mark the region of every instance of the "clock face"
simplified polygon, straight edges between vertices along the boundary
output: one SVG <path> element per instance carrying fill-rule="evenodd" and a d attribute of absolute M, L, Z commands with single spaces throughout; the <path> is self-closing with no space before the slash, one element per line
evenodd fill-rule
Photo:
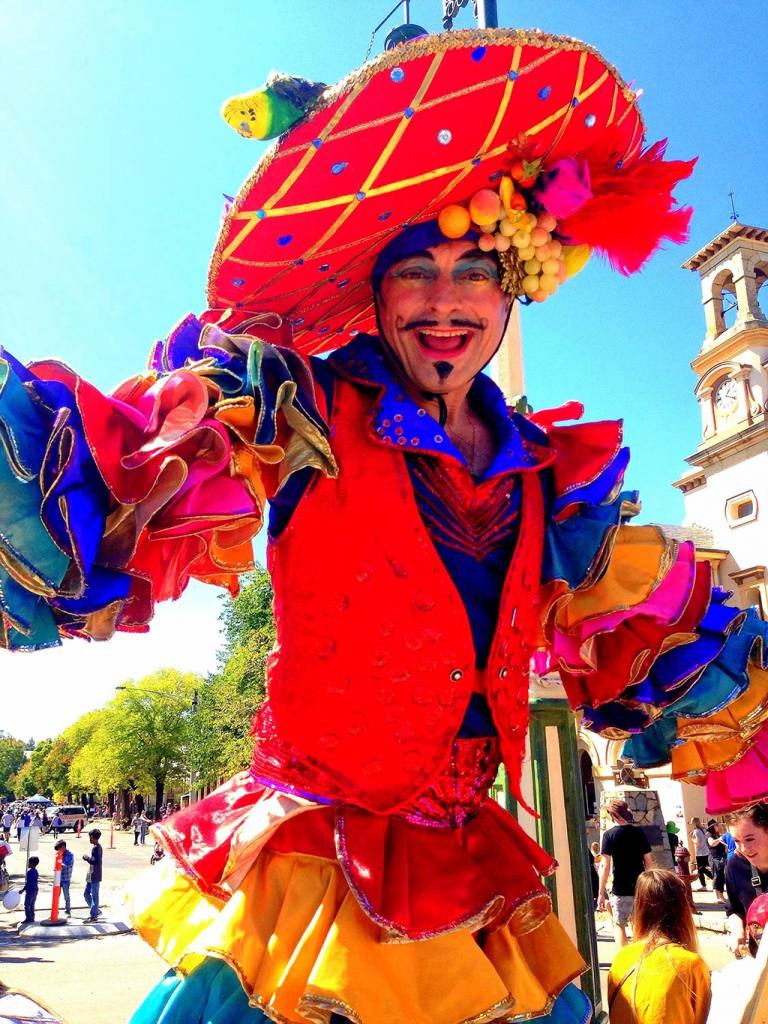
<path fill-rule="evenodd" d="M 737 383 L 734 379 L 727 378 L 720 383 L 716 389 L 714 397 L 715 404 L 718 410 L 723 413 L 730 413 L 735 409 L 738 403 L 738 390 Z"/>

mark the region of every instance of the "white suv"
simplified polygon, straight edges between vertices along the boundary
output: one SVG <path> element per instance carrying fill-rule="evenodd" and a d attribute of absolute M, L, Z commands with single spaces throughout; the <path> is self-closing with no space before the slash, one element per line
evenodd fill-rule
<path fill-rule="evenodd" d="M 57 813 L 62 820 L 61 831 L 71 829 L 74 833 L 77 829 L 78 820 L 82 822 L 82 828 L 85 829 L 88 821 L 86 810 L 82 805 L 64 805 L 57 808 L 50 808 L 48 812 L 49 823 L 51 824 Z"/>

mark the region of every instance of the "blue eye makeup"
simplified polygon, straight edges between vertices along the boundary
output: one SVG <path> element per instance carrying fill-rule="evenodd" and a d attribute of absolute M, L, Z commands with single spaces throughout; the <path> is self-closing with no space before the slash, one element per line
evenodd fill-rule
<path fill-rule="evenodd" d="M 495 261 L 481 257 L 461 260 L 454 270 L 454 276 L 465 279 L 486 280 L 499 282 L 500 278 L 499 268 Z"/>

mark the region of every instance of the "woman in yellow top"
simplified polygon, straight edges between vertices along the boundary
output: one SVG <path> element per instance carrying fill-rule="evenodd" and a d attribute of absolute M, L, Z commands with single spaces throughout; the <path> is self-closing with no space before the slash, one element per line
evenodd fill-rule
<path fill-rule="evenodd" d="M 683 881 L 669 870 L 651 869 L 639 876 L 636 887 L 634 911 L 634 929 L 637 940 L 617 952 L 610 971 L 608 985 L 610 1023 L 616 1024 L 705 1024 L 710 1001 L 710 972 L 697 949 L 696 933 Z"/>

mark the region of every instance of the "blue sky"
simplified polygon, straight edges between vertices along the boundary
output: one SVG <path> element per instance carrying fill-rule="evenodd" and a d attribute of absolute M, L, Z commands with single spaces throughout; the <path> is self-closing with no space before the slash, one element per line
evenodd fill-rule
<path fill-rule="evenodd" d="M 0 242 L 0 341 L 23 360 L 57 355 L 104 390 L 142 369 L 149 348 L 185 311 L 202 309 L 208 258 L 216 235 L 223 193 L 234 193 L 263 149 L 237 137 L 217 115 L 223 99 L 259 85 L 273 67 L 330 83 L 363 61 L 372 29 L 395 0 L 265 0 L 211 4 L 202 0 L 80 0 L 76 3 L 6 0 L 0 7 Z M 679 264 L 729 223 L 728 189 L 732 185 L 741 221 L 768 227 L 764 166 L 768 90 L 764 69 L 768 24 L 758 4 L 735 4 L 727 11 L 713 0 L 647 0 L 643 3 L 498 0 L 500 24 L 578 36 L 597 46 L 643 94 L 641 102 L 651 140 L 668 135 L 671 157 L 700 156 L 694 177 L 678 189 L 679 199 L 696 207 L 690 244 L 661 252 L 641 275 L 625 280 L 595 261 L 552 302 L 523 312 L 527 389 L 534 406 L 555 405 L 575 396 L 585 403 L 589 418 L 624 417 L 633 459 L 627 481 L 642 492 L 645 519 L 681 522 L 683 501 L 670 486 L 698 441 L 699 421 L 689 363 L 700 347 L 704 329 L 698 278 Z M 68 644 L 66 651 L 0 657 L 4 709 L 0 728 L 39 738 L 59 730 L 85 710 L 110 698 L 115 684 L 166 664 L 206 672 L 215 664 L 218 601 L 208 588 L 196 587 L 178 604 L 160 612 L 149 637 L 121 637 L 107 645 Z M 411 0 L 411 17 L 432 31 L 440 28 L 440 0 Z M 457 27 L 472 26 L 471 5 L 456 20 Z M 383 46 L 383 31 L 374 42 L 373 54 Z"/>

